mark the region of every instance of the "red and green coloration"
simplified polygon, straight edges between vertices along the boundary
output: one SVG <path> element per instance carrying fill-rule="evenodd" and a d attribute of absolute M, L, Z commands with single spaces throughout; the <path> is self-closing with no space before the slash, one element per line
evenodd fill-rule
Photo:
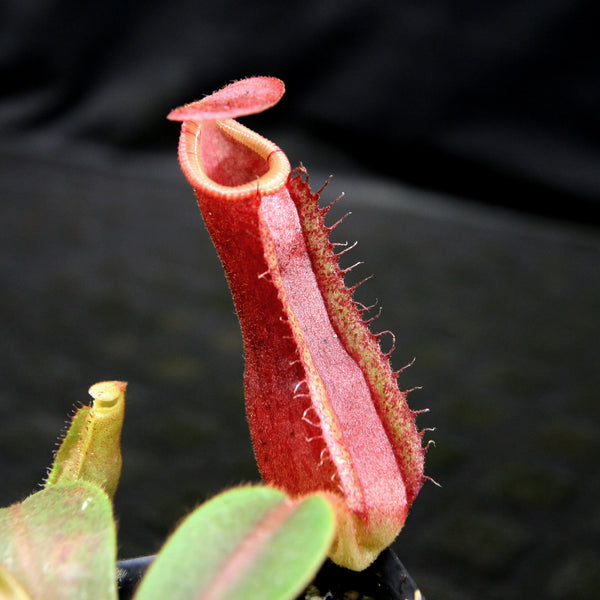
<path fill-rule="evenodd" d="M 94 400 L 92 406 L 82 406 L 78 408 L 56 453 L 44 487 L 48 487 L 64 482 L 82 480 L 96 484 L 112 498 L 117 490 L 121 472 L 122 462 L 120 441 L 124 416 L 126 383 L 118 381 L 107 381 L 97 383 L 90 387 L 89 393 Z"/>
<path fill-rule="evenodd" d="M 195 190 L 202 215 L 223 264 L 241 324 L 246 362 L 245 379 L 246 406 L 257 463 L 266 482 L 296 497 L 321 491 L 336 508 L 337 534 L 329 556 L 340 565 L 357 570 L 367 567 L 401 530 L 409 508 L 423 482 L 424 449 L 415 422 L 415 412 L 408 407 L 405 393 L 399 390 L 387 355 L 380 350 L 378 335 L 372 333 L 363 319 L 364 307 L 351 299 L 354 289 L 346 286 L 324 219 L 327 209 L 318 208 L 319 193 L 311 192 L 304 169 L 291 170 L 286 156 L 277 146 L 232 119 L 261 111 L 277 103 L 285 91 L 282 82 L 274 78 L 256 77 L 236 82 L 207 97 L 173 111 L 168 118 L 183 122 L 178 155 L 183 171 Z"/>

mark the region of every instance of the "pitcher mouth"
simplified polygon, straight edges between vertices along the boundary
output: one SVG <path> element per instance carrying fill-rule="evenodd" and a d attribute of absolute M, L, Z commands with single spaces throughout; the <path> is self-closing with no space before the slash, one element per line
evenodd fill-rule
<path fill-rule="evenodd" d="M 258 194 L 263 195 L 273 194 L 284 187 L 291 171 L 290 163 L 281 149 L 273 143 L 233 119 L 226 120 L 184 121 L 179 146 L 179 156 L 184 173 L 196 189 L 210 196 L 232 201 L 244 199 Z"/>

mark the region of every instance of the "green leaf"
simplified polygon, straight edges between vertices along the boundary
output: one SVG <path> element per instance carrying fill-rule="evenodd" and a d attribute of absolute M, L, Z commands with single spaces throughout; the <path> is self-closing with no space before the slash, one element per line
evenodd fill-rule
<path fill-rule="evenodd" d="M 0 600 L 31 600 L 31 598 L 27 592 L 23 588 L 10 574 L 5 568 L 0 565 Z"/>
<path fill-rule="evenodd" d="M 256 486 L 236 488 L 218 495 L 188 516 L 167 542 L 139 586 L 134 600 L 188 600 L 201 598 L 205 600 L 284 600 L 294 598 L 310 581 L 326 557 L 334 532 L 333 510 L 323 498 L 315 496 L 293 502 L 282 492 L 269 488 Z"/>
<path fill-rule="evenodd" d="M 94 384 L 89 391 L 94 400 L 92 407 L 83 406 L 78 409 L 55 457 L 46 482 L 46 487 L 65 481 L 85 480 L 100 485 L 112 499 L 117 488 L 120 476 L 122 462 L 120 446 L 121 433 L 124 416 L 125 395 L 126 383 L 118 381 L 107 381 Z"/>
<path fill-rule="evenodd" d="M 57 484 L 34 494 L 21 502 L 0 510 L 0 564 L 9 577 L 4 579 L 4 586 L 13 594 L 5 596 L 12 599 L 29 598 L 36 600 L 116 600 L 116 536 L 111 503 L 106 494 L 96 485 L 81 481 Z M 0 573 L 0 591 L 3 583 Z M 8 587 L 14 581 L 13 589 Z M 27 594 L 19 596 L 18 591 Z"/>

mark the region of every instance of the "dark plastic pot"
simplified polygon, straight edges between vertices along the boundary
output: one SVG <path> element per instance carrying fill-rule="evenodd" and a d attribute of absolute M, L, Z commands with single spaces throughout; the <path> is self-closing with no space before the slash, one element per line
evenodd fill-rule
<path fill-rule="evenodd" d="M 349 598 L 370 598 L 374 600 L 425 600 L 415 583 L 393 551 L 387 548 L 372 565 L 363 571 L 357 572 L 342 568 L 327 560 L 306 591 L 300 596 L 299 600 L 313 597 L 325 600 L 343 600 Z M 119 599 L 126 600 L 132 598 L 136 586 L 155 557 L 147 556 L 117 562 Z"/>

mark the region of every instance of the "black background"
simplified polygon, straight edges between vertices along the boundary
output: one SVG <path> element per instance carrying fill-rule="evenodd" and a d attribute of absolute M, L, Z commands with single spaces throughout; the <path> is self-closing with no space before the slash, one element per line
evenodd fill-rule
<path fill-rule="evenodd" d="M 600 190 L 598 168 L 600 129 L 597 105 L 600 90 L 594 2 L 554 0 L 525 4 L 514 1 L 488 3 L 444 0 L 384 2 L 349 0 L 342 2 L 184 2 L 131 1 L 119 2 L 35 1 L 5 2 L 0 10 L 2 97 L 1 127 L 4 132 L 39 130 L 127 147 L 168 146 L 172 130 L 162 117 L 174 105 L 201 96 L 231 80 L 254 74 L 275 75 L 285 80 L 289 91 L 276 119 L 329 141 L 373 168 L 424 185 L 575 218 L 587 215 Z"/>
<path fill-rule="evenodd" d="M 278 107 L 246 121 L 287 150 L 293 164 L 306 163 L 316 187 L 332 172 L 329 200 L 345 190 L 353 214 L 338 235 L 361 243 L 353 255 L 377 276 L 362 294 L 382 299 L 381 329 L 392 328 L 398 338 L 395 367 L 418 359 L 401 381 L 402 387 L 425 386 L 410 396 L 413 407 L 433 410 L 419 422 L 438 428 L 428 470 L 444 487 L 425 486 L 395 547 L 428 598 L 592 597 L 599 545 L 598 468 L 600 432 L 597 389 L 600 243 L 598 239 L 600 73 L 598 64 L 596 3 L 583 1 L 501 2 L 400 1 L 396 2 L 186 2 L 10 0 L 0 6 L 0 94 L 1 276 L 0 500 L 4 506 L 30 492 L 41 478 L 65 415 L 93 381 L 117 377 L 131 382 L 124 445 L 125 470 L 116 508 L 120 521 L 120 556 L 156 551 L 172 524 L 198 502 L 226 486 L 257 479 L 242 409 L 240 337 L 217 261 L 176 160 L 178 126 L 165 120 L 168 110 L 254 73 L 281 77 L 288 91 Z"/>

